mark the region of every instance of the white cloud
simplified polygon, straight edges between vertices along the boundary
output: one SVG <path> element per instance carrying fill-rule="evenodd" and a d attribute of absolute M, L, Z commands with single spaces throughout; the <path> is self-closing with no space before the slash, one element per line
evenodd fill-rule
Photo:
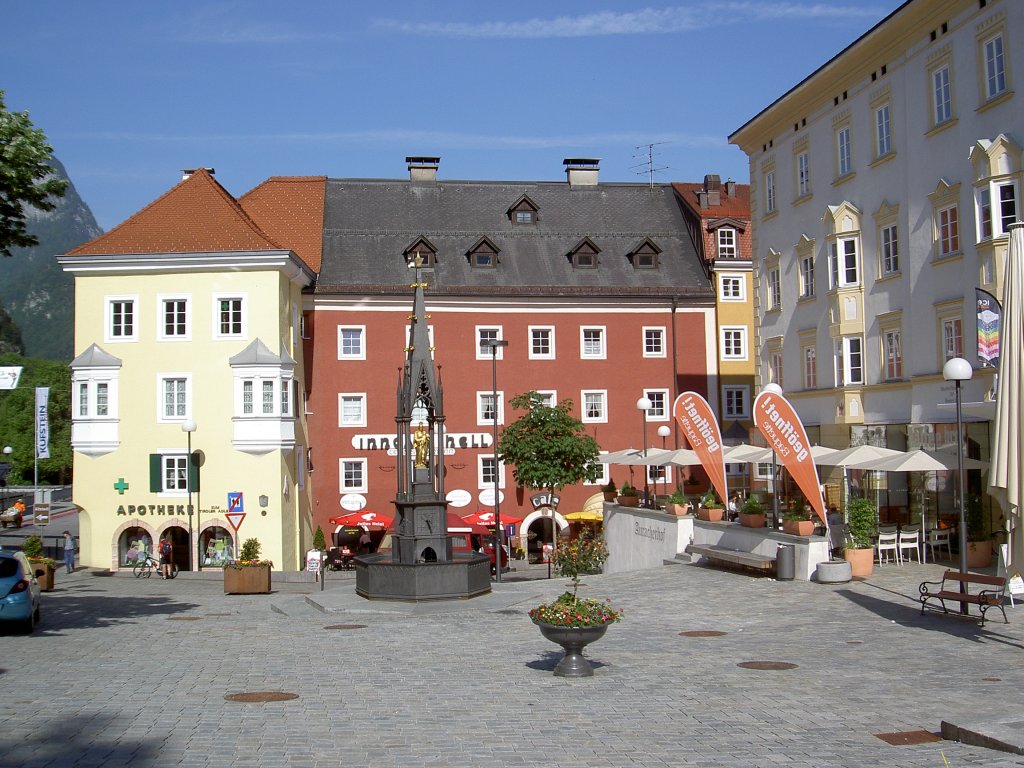
<path fill-rule="evenodd" d="M 468 38 L 555 38 L 676 33 L 726 26 L 792 19 L 808 20 L 813 19 L 826 20 L 868 17 L 878 19 L 884 15 L 884 10 L 876 6 L 789 2 L 759 2 L 743 1 L 709 3 L 688 7 L 646 8 L 628 12 L 603 11 L 577 16 L 564 16 L 546 19 L 537 18 L 519 21 L 488 21 L 475 23 L 432 21 L 415 22 L 390 19 L 375 19 L 372 24 L 380 30 L 408 34 Z"/>

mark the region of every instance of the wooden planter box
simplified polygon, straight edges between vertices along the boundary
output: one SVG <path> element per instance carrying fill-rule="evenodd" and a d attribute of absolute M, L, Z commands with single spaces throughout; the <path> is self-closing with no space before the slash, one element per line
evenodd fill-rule
<path fill-rule="evenodd" d="M 742 526 L 754 528 L 761 528 L 765 527 L 765 517 L 764 513 L 746 513 L 740 512 L 738 515 L 739 521 Z"/>
<path fill-rule="evenodd" d="M 38 575 L 37 579 L 40 586 L 40 590 L 45 592 L 54 590 L 55 576 L 56 567 L 54 566 L 38 562 L 29 561 L 33 571 L 43 571 L 43 575 Z"/>
<path fill-rule="evenodd" d="M 783 532 L 787 534 L 803 536 L 811 536 L 814 532 L 815 525 L 813 520 L 783 520 Z"/>
<path fill-rule="evenodd" d="M 266 594 L 271 592 L 271 570 L 269 565 L 260 565 L 256 566 L 246 566 L 239 568 L 228 566 L 223 568 L 224 580 L 224 593 L 229 594 Z"/>

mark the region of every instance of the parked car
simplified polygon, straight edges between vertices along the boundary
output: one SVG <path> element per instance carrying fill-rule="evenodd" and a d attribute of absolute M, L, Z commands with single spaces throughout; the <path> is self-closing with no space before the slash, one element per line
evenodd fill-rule
<path fill-rule="evenodd" d="M 15 621 L 24 631 L 31 633 L 40 619 L 41 591 L 37 576 L 26 556 L 21 551 L 0 551 L 0 621 Z"/>

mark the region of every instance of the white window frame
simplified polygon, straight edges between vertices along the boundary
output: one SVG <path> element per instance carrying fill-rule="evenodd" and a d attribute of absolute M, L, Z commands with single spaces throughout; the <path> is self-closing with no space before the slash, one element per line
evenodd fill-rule
<path fill-rule="evenodd" d="M 180 423 L 192 418 L 192 401 L 193 397 L 192 372 L 162 372 L 157 374 L 157 423 Z M 165 411 L 165 382 L 183 380 L 185 400 L 184 406 L 185 414 L 168 416 Z"/>
<path fill-rule="evenodd" d="M 644 417 L 647 422 L 666 422 L 670 420 L 671 416 L 671 406 L 669 389 L 665 388 L 644 388 L 644 396 L 651 400 L 653 405 L 654 401 L 660 397 L 662 405 L 662 412 L 660 415 L 652 414 L 653 408 L 646 411 Z"/>
<path fill-rule="evenodd" d="M 499 325 L 477 325 L 475 328 L 475 335 L 476 359 L 481 360 L 491 360 L 493 354 L 496 360 L 502 360 L 504 357 L 504 347 L 500 346 L 496 348 L 496 355 L 491 347 L 482 347 L 484 333 L 487 332 L 488 338 L 490 338 L 490 332 L 494 332 L 493 338 L 500 341 L 504 339 L 503 332 L 503 326 Z"/>
<path fill-rule="evenodd" d="M 936 211 L 936 235 L 939 257 L 944 257 L 954 255 L 960 252 L 959 219 L 959 207 L 957 203 L 940 207 Z"/>
<path fill-rule="evenodd" d="M 814 283 L 814 255 L 805 255 L 800 258 L 800 298 L 809 298 L 815 296 Z"/>
<path fill-rule="evenodd" d="M 855 235 L 854 237 L 840 237 L 830 242 L 828 251 L 829 273 L 829 286 L 830 290 L 860 285 L 860 249 L 858 239 Z M 847 245 L 852 245 L 852 251 L 848 249 Z M 840 258 L 840 246 L 842 246 L 842 253 Z"/>
<path fill-rule="evenodd" d="M 723 302 L 746 302 L 746 282 L 742 275 L 734 274 L 718 274 L 720 300 Z"/>
<path fill-rule="evenodd" d="M 811 194 L 811 189 L 809 163 L 809 152 L 802 152 L 797 155 L 797 166 L 798 198 L 802 198 Z"/>
<path fill-rule="evenodd" d="M 157 338 L 162 341 L 191 341 L 191 325 L 192 305 L 191 296 L 187 294 L 162 294 L 157 296 Z M 172 302 L 184 302 L 184 332 L 167 334 L 166 323 L 167 305 Z"/>
<path fill-rule="evenodd" d="M 74 389 L 73 420 L 77 421 L 96 420 L 118 420 L 118 376 L 91 377 L 88 378 L 73 378 Z M 105 388 L 106 404 L 106 413 L 100 413 L 99 403 L 101 386 Z"/>
<path fill-rule="evenodd" d="M 666 327 L 662 326 L 644 326 L 642 329 L 642 349 L 644 358 L 665 358 L 667 355 L 666 342 Z M 658 345 L 661 349 L 652 351 L 648 349 L 648 333 L 655 334 L 659 337 Z"/>
<path fill-rule="evenodd" d="M 552 407 L 558 404 L 557 390 L 535 390 L 541 397 L 547 400 L 542 404 Z"/>
<path fill-rule="evenodd" d="M 952 120 L 954 112 L 953 107 L 952 75 L 949 64 L 944 64 L 930 71 L 932 115 L 933 126 L 940 126 Z"/>
<path fill-rule="evenodd" d="M 643 468 L 646 470 L 647 482 L 651 489 L 652 496 L 654 491 L 654 486 L 672 486 L 673 480 L 672 465 L 648 465 Z"/>
<path fill-rule="evenodd" d="M 246 292 L 217 293 L 213 296 L 212 311 L 212 337 L 217 340 L 235 340 L 248 338 L 248 301 Z M 240 331 L 236 333 L 231 331 L 225 333 L 221 329 L 221 310 L 220 305 L 222 301 L 239 301 L 239 323 Z"/>
<path fill-rule="evenodd" d="M 853 172 L 852 144 L 851 131 L 850 126 L 846 125 L 836 131 L 836 161 L 837 177 L 841 178 L 848 175 Z"/>
<path fill-rule="evenodd" d="M 581 423 L 608 423 L 608 390 L 585 389 L 580 392 Z M 588 416 L 587 395 L 597 395 L 600 400 L 602 412 L 601 416 Z"/>
<path fill-rule="evenodd" d="M 739 420 L 748 419 L 750 416 L 750 387 L 747 385 L 723 385 L 722 390 L 723 416 L 728 419 Z M 735 402 L 738 397 L 741 407 L 737 408 Z"/>
<path fill-rule="evenodd" d="M 883 364 L 884 380 L 889 381 L 903 380 L 904 359 L 902 349 L 902 336 L 900 328 L 889 328 L 882 331 L 883 357 Z"/>
<path fill-rule="evenodd" d="M 138 341 L 139 335 L 139 302 L 138 295 L 114 295 L 105 297 L 105 312 L 104 337 L 106 342 L 111 343 L 134 342 Z M 114 315 L 115 304 L 129 304 L 131 308 L 131 333 L 127 334 L 123 333 L 115 334 Z"/>
<path fill-rule="evenodd" d="M 1019 184 L 1014 180 L 1004 180 L 990 182 L 976 190 L 977 221 L 979 241 L 1007 235 L 1009 231 L 1008 226 L 1018 219 L 1020 206 Z M 1007 201 L 1011 204 L 1012 210 L 1007 212 L 1006 207 Z M 1008 189 L 1010 193 L 1008 201 L 1004 196 Z"/>
<path fill-rule="evenodd" d="M 990 101 L 1004 94 L 1008 89 L 1008 83 L 1006 67 L 1005 44 L 1003 35 L 1001 31 L 985 39 L 982 44 L 982 54 L 984 69 L 982 76 L 984 84 L 984 90 L 985 102 Z"/>
<path fill-rule="evenodd" d="M 339 470 L 339 491 L 342 494 L 353 493 L 364 493 L 368 492 L 368 459 L 363 457 L 341 457 L 338 464 Z M 346 485 L 346 464 L 357 465 L 361 467 L 361 484 Z"/>
<path fill-rule="evenodd" d="M 784 357 L 781 350 L 772 350 L 769 355 L 769 378 L 772 383 L 777 384 L 780 388 L 784 389 Z"/>
<path fill-rule="evenodd" d="M 812 345 L 802 347 L 802 356 L 803 382 L 804 388 L 809 390 L 817 388 L 817 372 L 816 347 Z"/>
<path fill-rule="evenodd" d="M 343 392 L 338 394 L 338 428 L 358 428 L 367 426 L 367 393 L 363 392 Z M 346 401 L 359 403 L 359 410 L 358 419 L 351 421 L 346 421 L 345 416 L 346 413 L 345 406 Z"/>
<path fill-rule="evenodd" d="M 493 417 L 485 417 L 485 402 L 492 400 L 492 391 L 476 391 L 476 422 L 478 426 L 488 426 L 494 424 Z M 496 407 L 498 418 L 498 424 L 502 426 L 505 422 L 504 406 L 505 398 L 503 390 L 497 390 Z"/>
<path fill-rule="evenodd" d="M 161 488 L 158 495 L 185 496 L 188 492 L 188 457 L 187 452 L 161 452 Z M 168 487 L 168 477 L 174 477 L 174 487 Z"/>
<path fill-rule="evenodd" d="M 879 233 L 880 257 L 880 270 L 883 277 L 900 273 L 899 262 L 898 233 L 898 226 L 895 222 L 881 227 Z"/>
<path fill-rule="evenodd" d="M 733 227 L 719 227 L 716 231 L 717 253 L 718 258 L 738 258 L 738 231 Z"/>
<path fill-rule="evenodd" d="M 501 461 L 493 454 L 478 454 L 477 459 L 477 484 L 478 490 L 486 490 L 494 488 L 494 484 L 493 479 L 485 479 L 485 474 L 484 469 L 485 463 L 495 463 L 498 471 L 498 488 L 501 489 L 505 488 L 506 473 L 505 472 L 505 464 Z"/>
<path fill-rule="evenodd" d="M 775 178 L 774 170 L 764 174 L 765 190 L 765 207 L 768 214 L 775 212 L 776 208 L 776 199 Z"/>
<path fill-rule="evenodd" d="M 297 407 L 294 379 L 290 372 L 285 373 L 279 368 L 266 368 L 257 371 L 251 370 L 235 373 L 235 418 L 249 420 L 284 419 L 293 418 Z M 249 385 L 251 412 L 245 412 L 246 385 Z M 270 405 L 270 411 L 265 410 L 267 401 Z M 266 397 L 268 391 L 270 395 L 269 402 Z"/>
<path fill-rule="evenodd" d="M 337 348 L 338 360 L 366 360 L 366 325 L 343 325 L 339 324 L 337 327 Z M 359 352 L 346 352 L 344 348 L 344 337 L 346 332 L 350 333 L 354 331 L 359 333 Z"/>
<path fill-rule="evenodd" d="M 719 340 L 722 360 L 735 361 L 745 361 L 749 358 L 747 326 L 719 326 Z M 740 347 L 738 352 L 730 351 L 730 347 Z"/>
<path fill-rule="evenodd" d="M 556 359 L 555 336 L 556 338 L 555 326 L 544 325 L 544 326 L 535 325 L 533 326 L 528 326 L 528 359 L 547 360 L 552 360 Z M 547 332 L 549 351 L 546 353 L 539 353 L 534 350 L 534 332 Z"/>
<path fill-rule="evenodd" d="M 580 359 L 606 359 L 607 355 L 607 330 L 606 326 L 580 326 Z M 587 352 L 587 344 L 586 337 L 588 332 L 597 331 L 599 335 L 600 349 L 598 353 L 591 353 Z"/>
<path fill-rule="evenodd" d="M 892 152 L 891 115 L 890 103 L 885 103 L 875 109 L 876 145 L 876 158 L 884 157 Z"/>
<path fill-rule="evenodd" d="M 782 304 L 781 293 L 781 280 L 780 269 L 776 266 L 767 270 L 766 278 L 767 286 L 767 310 L 773 310 L 780 309 Z"/>
<path fill-rule="evenodd" d="M 610 469 L 609 465 L 598 461 L 596 465 L 600 470 L 600 476 L 593 481 L 587 480 L 583 480 L 583 485 L 592 486 L 599 486 L 606 485 L 610 479 Z M 599 451 L 600 455 L 606 455 L 609 451 Z"/>
<path fill-rule="evenodd" d="M 846 336 L 835 339 L 835 371 L 837 387 L 864 386 L 864 350 L 862 337 L 858 335 Z M 859 366 L 852 365 L 855 359 L 859 360 Z"/>
<path fill-rule="evenodd" d="M 940 324 L 942 335 L 941 339 L 943 358 L 944 362 L 956 357 L 964 357 L 964 328 L 961 316 L 948 316 L 941 318 Z"/>

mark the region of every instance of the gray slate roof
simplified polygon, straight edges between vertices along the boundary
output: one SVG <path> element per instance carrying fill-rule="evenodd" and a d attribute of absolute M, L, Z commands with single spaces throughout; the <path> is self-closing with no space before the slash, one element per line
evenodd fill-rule
<path fill-rule="evenodd" d="M 85 368 L 115 367 L 118 368 L 122 366 L 122 360 L 108 353 L 96 344 L 94 343 L 79 355 L 73 359 L 69 365 L 70 369 Z"/>
<path fill-rule="evenodd" d="M 687 231 L 679 203 L 670 185 L 616 184 L 576 187 L 554 182 L 516 182 L 369 180 L 329 179 L 326 187 L 323 258 L 316 293 L 406 293 L 412 280 L 402 254 L 420 236 L 437 248 L 437 266 L 424 274 L 433 294 L 636 295 L 658 294 L 708 300 L 714 295 Z M 499 248 L 497 268 L 472 268 L 466 253 L 485 235 Z M 574 269 L 567 255 L 587 236 L 601 249 L 597 269 Z M 635 269 L 627 255 L 647 237 L 661 249 L 658 269 Z M 506 211 L 525 194 L 539 209 L 539 223 L 513 226 Z"/>

